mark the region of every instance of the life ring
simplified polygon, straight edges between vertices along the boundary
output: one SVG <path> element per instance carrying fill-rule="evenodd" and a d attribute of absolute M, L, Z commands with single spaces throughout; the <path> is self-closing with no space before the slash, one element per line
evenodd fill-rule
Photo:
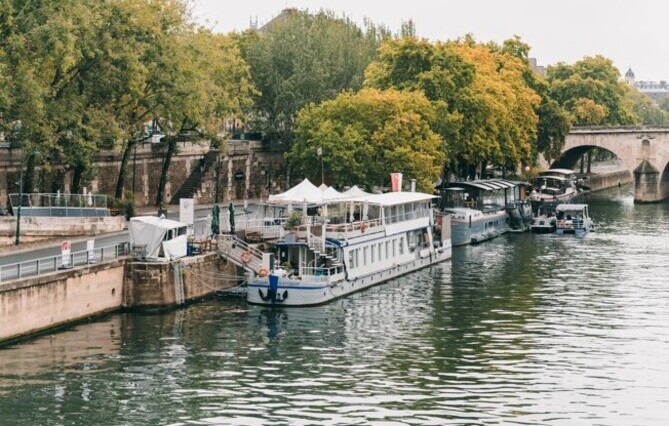
<path fill-rule="evenodd" d="M 364 233 L 365 232 L 367 228 L 367 224 L 366 223 L 362 223 L 360 226 L 361 233 Z"/>
<path fill-rule="evenodd" d="M 269 271 L 267 270 L 268 269 L 263 267 L 259 269 L 258 274 L 260 277 L 264 277 L 268 275 L 269 273 Z"/>
<path fill-rule="evenodd" d="M 241 260 L 244 264 L 248 264 L 251 260 L 251 253 L 247 251 L 241 254 Z"/>

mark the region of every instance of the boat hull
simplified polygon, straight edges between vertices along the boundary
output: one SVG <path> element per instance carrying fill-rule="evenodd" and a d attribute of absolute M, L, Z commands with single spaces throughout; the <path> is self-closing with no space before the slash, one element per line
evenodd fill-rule
<path fill-rule="evenodd" d="M 451 235 L 452 245 L 455 246 L 480 243 L 494 238 L 509 231 L 507 220 L 508 216 L 505 210 L 493 213 L 487 213 L 481 216 L 464 219 L 451 218 Z"/>
<path fill-rule="evenodd" d="M 344 278 L 334 282 L 312 282 L 306 281 L 298 284 L 293 280 L 280 276 L 275 290 L 270 288 L 269 277 L 254 279 L 248 283 L 247 303 L 256 305 L 283 307 L 315 306 L 324 304 L 336 299 L 371 287 L 408 273 L 415 271 L 451 258 L 452 252 L 451 245 L 447 245 L 428 256 L 420 258 L 380 271 L 350 280 Z"/>

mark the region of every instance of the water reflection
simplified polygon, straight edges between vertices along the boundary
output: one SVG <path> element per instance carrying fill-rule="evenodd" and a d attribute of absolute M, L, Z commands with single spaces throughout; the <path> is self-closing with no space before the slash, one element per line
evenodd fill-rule
<path fill-rule="evenodd" d="M 453 260 L 321 307 L 283 310 L 247 306 L 243 303 L 212 301 L 167 314 L 153 315 L 121 314 L 0 350 L 0 409 L 7 424 L 439 424 L 664 424 L 669 403 L 669 330 L 669 288 L 669 209 L 667 205 L 633 206 L 630 190 L 623 189 L 592 197 L 589 201 L 598 232 L 584 238 L 525 235 L 508 235 L 478 246 L 455 248 Z"/>

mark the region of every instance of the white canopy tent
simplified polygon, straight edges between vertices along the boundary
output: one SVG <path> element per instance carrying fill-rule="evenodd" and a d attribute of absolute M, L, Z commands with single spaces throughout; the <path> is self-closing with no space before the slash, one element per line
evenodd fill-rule
<path fill-rule="evenodd" d="M 144 246 L 144 258 L 151 260 L 170 260 L 179 258 L 187 255 L 187 224 L 167 219 L 163 217 L 147 216 L 139 216 L 130 219 L 129 228 L 130 240 L 131 246 Z"/>
<path fill-rule="evenodd" d="M 292 206 L 293 204 L 298 205 L 302 205 L 305 203 L 313 205 L 314 204 L 319 205 L 328 202 L 334 201 L 343 197 L 343 194 L 333 188 L 323 184 L 318 188 L 307 179 L 305 179 L 297 185 L 282 193 L 269 196 L 268 201 L 273 204 L 278 204 Z"/>
<path fill-rule="evenodd" d="M 342 192 L 343 197 L 348 198 L 353 198 L 366 197 L 371 195 L 373 195 L 360 189 L 357 185 L 355 185 L 343 193 Z"/>

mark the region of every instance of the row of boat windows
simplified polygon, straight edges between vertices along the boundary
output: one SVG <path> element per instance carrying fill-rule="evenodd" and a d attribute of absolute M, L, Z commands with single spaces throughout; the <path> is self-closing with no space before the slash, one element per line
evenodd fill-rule
<path fill-rule="evenodd" d="M 383 242 L 376 243 L 349 251 L 349 264 L 351 269 L 373 264 L 373 263 L 395 257 L 399 252 L 399 255 L 403 255 L 405 250 L 404 243 L 404 236 Z"/>
<path fill-rule="evenodd" d="M 416 202 L 414 203 L 409 203 L 392 206 L 384 207 L 385 224 L 390 224 L 424 217 L 428 217 L 431 213 L 431 202 Z"/>
<path fill-rule="evenodd" d="M 497 227 L 499 221 L 497 220 L 493 220 L 495 221 L 490 221 L 486 223 L 485 224 L 485 229 L 491 228 L 493 227 Z"/>

